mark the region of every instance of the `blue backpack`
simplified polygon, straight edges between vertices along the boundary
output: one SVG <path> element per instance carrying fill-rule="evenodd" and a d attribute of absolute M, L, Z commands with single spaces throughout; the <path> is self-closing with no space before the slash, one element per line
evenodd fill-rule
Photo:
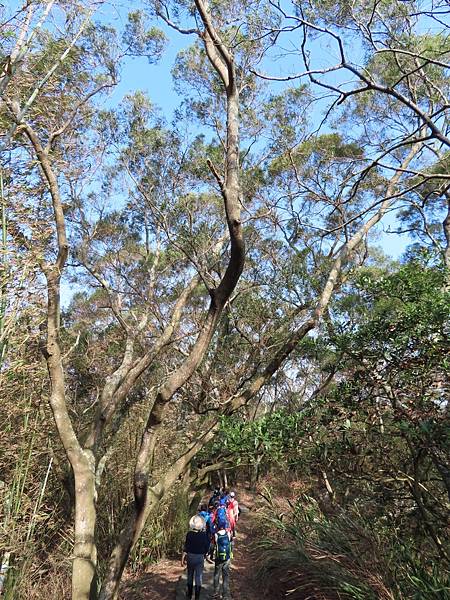
<path fill-rule="evenodd" d="M 217 562 L 224 562 L 232 558 L 232 548 L 230 539 L 228 534 L 227 533 L 223 534 L 217 534 L 217 539 L 216 558 Z"/>
<path fill-rule="evenodd" d="M 226 508 L 224 506 L 220 506 L 217 510 L 216 517 L 216 522 L 219 523 L 226 523 L 226 528 L 230 527 L 229 526 L 229 522 L 228 520 Z"/>
<path fill-rule="evenodd" d="M 211 516 L 209 512 L 205 511 L 201 511 L 200 513 L 199 511 L 199 516 L 200 516 L 205 520 L 206 526 L 206 530 L 208 534 L 211 532 Z"/>

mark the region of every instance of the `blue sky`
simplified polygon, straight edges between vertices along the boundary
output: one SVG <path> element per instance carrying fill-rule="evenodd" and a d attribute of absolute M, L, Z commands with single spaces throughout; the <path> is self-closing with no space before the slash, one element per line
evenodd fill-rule
<path fill-rule="evenodd" d="M 182 98 L 176 94 L 171 74 L 178 52 L 195 41 L 195 36 L 185 36 L 165 27 L 160 23 L 161 28 L 166 32 L 168 40 L 165 50 L 161 59 L 157 64 L 149 64 L 148 60 L 144 57 L 135 58 L 127 57 L 124 62 L 120 83 L 104 101 L 104 106 L 110 108 L 118 105 L 125 95 L 140 90 L 146 92 L 153 103 L 160 108 L 168 123 L 172 120 L 175 109 L 180 105 Z M 410 240 L 405 236 L 385 233 L 387 228 L 395 229 L 395 214 L 391 212 L 376 229 L 372 232 L 371 237 L 374 243 L 383 249 L 385 253 L 395 258 L 399 258 L 404 251 Z M 121 31 L 126 23 L 126 11 L 125 7 L 118 11 L 111 12 L 105 11 L 105 5 L 96 16 L 102 23 L 111 22 Z M 316 50 L 319 63 L 334 62 L 334 48 L 323 41 L 316 42 Z M 294 70 L 294 60 L 293 56 L 285 63 L 265 62 L 264 68 L 273 67 L 272 73 L 280 73 Z M 63 284 L 62 296 L 63 304 L 67 304 L 73 292 L 73 285 Z M 281 88 L 281 84 L 266 83 L 278 92 Z M 314 119 L 320 119 L 319 109 L 315 109 Z"/>
<path fill-rule="evenodd" d="M 149 64 L 146 57 L 126 57 L 122 72 L 122 77 L 120 82 L 106 102 L 108 106 L 117 105 L 126 94 L 141 90 L 147 93 L 150 98 L 161 110 L 167 121 L 171 121 L 183 98 L 177 94 L 171 74 L 177 55 L 182 49 L 187 47 L 195 41 L 195 35 L 182 35 L 159 22 L 158 25 L 165 31 L 168 41 L 161 60 L 156 64 Z M 385 253 L 395 258 L 399 258 L 404 252 L 407 246 L 411 241 L 408 236 L 390 233 L 386 231 L 396 229 L 395 212 L 390 212 L 370 235 L 373 242 L 381 247 Z M 318 40 L 316 46 L 319 62 L 323 64 L 336 60 L 335 49 L 323 40 Z M 273 68 L 272 73 L 278 74 L 292 72 L 294 63 L 293 58 L 291 63 L 272 63 Z M 121 29 L 126 21 L 126 13 L 116 15 L 117 25 Z M 272 86 L 275 91 L 279 91 L 282 84 L 266 82 L 268 86 Z M 315 119 L 322 118 L 316 109 Z"/>

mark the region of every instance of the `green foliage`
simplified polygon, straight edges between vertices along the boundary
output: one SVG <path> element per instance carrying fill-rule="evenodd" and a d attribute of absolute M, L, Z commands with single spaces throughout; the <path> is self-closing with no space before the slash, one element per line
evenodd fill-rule
<path fill-rule="evenodd" d="M 222 417 L 220 429 L 212 444 L 208 446 L 200 456 L 200 460 L 210 457 L 230 457 L 234 466 L 238 467 L 241 464 L 251 464 L 257 460 L 265 467 L 274 466 L 286 466 L 295 465 L 299 458 L 299 445 L 305 434 L 304 414 L 296 412 L 290 413 L 285 410 L 279 410 L 267 414 L 251 421 L 244 420 L 238 417 Z"/>
<path fill-rule="evenodd" d="M 377 54 L 366 67 L 385 85 L 395 87 L 407 95 L 409 87 L 413 83 L 416 96 L 416 101 L 420 102 L 424 100 L 428 101 L 432 100 L 438 103 L 443 99 L 437 90 L 431 90 L 426 79 L 433 81 L 437 85 L 443 84 L 446 76 L 444 68 L 435 64 L 431 61 L 445 62 L 450 53 L 450 48 L 448 37 L 442 34 L 430 35 L 432 34 L 416 35 L 409 33 L 400 36 L 396 40 L 396 48 L 405 51 L 396 53 L 389 52 Z M 409 73 L 407 84 L 401 80 L 406 80 L 405 73 Z M 417 69 L 420 63 L 421 68 Z"/>
<path fill-rule="evenodd" d="M 363 155 L 360 147 L 354 142 L 346 143 L 343 139 L 340 134 L 332 133 L 319 136 L 301 143 L 287 155 L 281 156 L 271 163 L 269 171 L 272 176 L 280 175 L 284 170 L 291 169 L 294 165 L 298 168 L 308 165 L 309 169 L 325 169 L 328 162 L 346 160 L 361 159 Z"/>
<path fill-rule="evenodd" d="M 270 587 L 270 580 L 283 581 L 283 589 L 289 590 L 289 596 L 295 600 L 313 596 L 318 599 L 372 600 L 433 600 L 450 598 L 450 580 L 445 571 L 439 571 L 433 566 L 426 568 L 419 562 L 416 550 L 412 547 L 408 547 L 391 531 L 378 531 L 355 506 L 335 510 L 330 514 L 324 513 L 315 499 L 305 494 L 287 508 L 282 509 L 278 502 L 266 494 L 269 505 L 259 514 L 261 538 L 256 544 L 261 575 Z"/>
<path fill-rule="evenodd" d="M 136 10 L 128 14 L 128 20 L 123 35 L 123 40 L 126 45 L 126 53 L 135 56 L 146 56 L 150 64 L 158 61 L 163 53 L 167 40 L 164 32 L 154 26 L 148 27 L 146 23 L 146 14 L 141 10 Z"/>
<path fill-rule="evenodd" d="M 319 2 L 315 0 L 310 0 L 305 7 L 297 0 L 294 3 L 297 9 L 297 14 L 303 14 L 312 21 L 343 29 L 348 28 L 355 23 L 370 23 L 370 26 L 377 29 L 378 34 L 387 32 L 392 36 L 401 34 L 410 27 L 411 13 L 419 13 L 419 2 L 412 2 L 406 7 L 403 2 L 395 0 L 382 0 L 376 3 L 368 2 L 356 4 L 347 0 Z M 366 42 L 369 47 L 370 43 Z"/>
<path fill-rule="evenodd" d="M 170 498 L 161 509 L 159 514 L 151 515 L 143 533 L 133 550 L 130 560 L 130 568 L 134 571 L 142 571 L 149 565 L 162 558 L 178 556 L 183 547 L 190 517 L 188 497 L 180 486 L 175 489 Z"/>
<path fill-rule="evenodd" d="M 302 496 L 288 513 L 274 514 L 276 506 L 272 506 L 264 512 L 261 518 L 269 535 L 263 533 L 262 540 L 256 544 L 261 552 L 260 560 L 261 574 L 269 579 L 275 576 L 283 579 L 293 598 L 303 598 L 313 594 L 315 598 L 335 597 L 350 600 L 388 598 L 389 596 L 382 593 L 383 589 L 372 574 L 376 567 L 383 567 L 388 575 L 387 564 L 373 565 L 382 555 L 381 541 L 370 538 L 354 517 L 346 514 L 330 520 L 323 514 L 315 500 L 307 496 Z"/>
<path fill-rule="evenodd" d="M 445 279 L 445 270 L 441 268 L 425 268 L 418 260 L 407 264 L 399 271 L 390 275 L 373 279 L 370 274 L 364 274 L 359 277 L 358 284 L 362 287 L 365 298 L 365 307 L 357 331 L 346 334 L 336 339 L 339 348 L 351 353 L 360 354 L 360 349 L 364 347 L 364 358 L 369 359 L 388 359 L 395 356 L 399 357 L 399 352 L 405 358 L 410 356 L 412 361 L 419 361 L 421 357 L 428 362 L 437 359 L 436 353 L 446 347 L 446 336 L 450 303 L 450 297 L 444 287 Z"/>

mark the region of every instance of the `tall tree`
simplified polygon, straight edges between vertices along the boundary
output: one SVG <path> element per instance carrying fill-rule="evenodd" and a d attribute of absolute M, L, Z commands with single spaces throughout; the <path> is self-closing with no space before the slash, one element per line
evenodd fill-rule
<path fill-rule="evenodd" d="M 395 63 L 388 74 L 375 52 L 365 66 L 378 76 L 400 79 L 342 93 L 355 100 L 346 112 L 337 108 L 335 125 L 317 134 L 309 108 L 316 99 L 314 85 L 293 87 L 290 82 L 280 94 L 264 86 L 256 66 L 267 61 L 283 35 L 303 34 L 300 56 L 307 61 L 308 32 L 323 29 L 321 10 L 308 22 L 299 7 L 293 17 L 273 3 L 195 1 L 195 6 L 184 2 L 153 2 L 152 7 L 168 27 L 196 37 L 194 45 L 180 54 L 175 69 L 178 87 L 191 86 L 175 127 L 168 127 L 142 93 L 130 94 L 120 110 L 100 110 L 95 98 L 117 82 L 120 60 L 126 54 L 145 54 L 152 60 L 159 55 L 164 36 L 148 24 L 145 11 L 132 12 L 122 42 L 108 26 L 93 27 L 78 5 L 68 5 L 68 18 L 61 34 L 49 27 L 25 48 L 23 41 L 32 21 L 26 8 L 16 47 L 25 50 L 26 62 L 13 50 L 3 73 L 1 118 L 9 127 L 8 149 L 17 160 L 7 166 L 19 176 L 9 187 L 24 203 L 8 207 L 10 241 L 40 267 L 48 298 L 43 346 L 51 384 L 50 401 L 56 426 L 74 475 L 75 503 L 75 540 L 73 570 L 73 598 L 94 598 L 97 593 L 97 496 L 109 457 L 133 399 L 145 397 L 145 416 L 133 471 L 133 492 L 121 512 L 121 531 L 117 533 L 99 595 L 104 600 L 117 597 L 122 571 L 148 517 L 205 444 L 215 435 L 221 416 L 233 413 L 285 385 L 294 369 L 303 377 L 309 354 L 302 343 L 323 322 L 333 297 L 356 265 L 365 260 L 367 237 L 397 201 L 433 180 L 432 168 L 423 168 L 431 155 L 441 157 L 445 134 L 441 116 L 446 109 L 439 94 L 428 100 L 425 83 L 434 73 Z M 158 470 L 158 442 L 167 412 L 194 415 L 173 455 L 173 463 Z M 66 316 L 60 309 L 61 279 L 76 276 L 88 291 L 74 298 Z M 391 116 L 391 100 L 403 108 L 401 123 Z M 389 125 L 376 130 L 375 118 L 390 118 Z M 446 81 L 433 49 L 437 78 Z M 243 248 L 243 221 L 248 229 L 248 249 Z M 324 32 L 339 44 L 340 37 L 327 28 Z M 307 69 L 311 84 L 316 84 L 314 69 Z M 82 382 L 81 399 L 71 392 Z M 92 357 L 96 363 L 90 372 L 85 363 Z M 305 394 L 315 387 L 305 382 Z M 378 106 L 372 115 L 371 100 Z M 248 268 L 243 272 L 245 252 Z"/>

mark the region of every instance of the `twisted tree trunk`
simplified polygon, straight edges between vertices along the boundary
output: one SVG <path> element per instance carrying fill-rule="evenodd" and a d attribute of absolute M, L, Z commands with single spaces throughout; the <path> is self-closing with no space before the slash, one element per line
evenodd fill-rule
<path fill-rule="evenodd" d="M 236 80 L 234 60 L 229 50 L 224 44 L 212 23 L 208 7 L 204 0 L 196 0 L 195 4 L 205 29 L 200 33 L 210 62 L 221 78 L 225 90 L 227 107 L 227 136 L 225 160 L 225 172 L 222 178 L 213 164 L 209 163 L 210 167 L 220 186 L 223 199 L 231 246 L 230 256 L 226 270 L 217 288 L 209 290 L 211 299 L 209 309 L 199 335 L 187 358 L 160 389 L 151 408 L 143 433 L 136 463 L 134 478 L 134 502 L 125 525 L 111 554 L 107 573 L 101 589 L 100 600 L 113 600 L 117 598 L 121 578 L 132 547 L 140 537 L 149 513 L 149 508 L 159 504 L 160 497 L 158 491 L 149 487 L 149 482 L 157 436 L 167 405 L 176 393 L 189 379 L 198 367 L 208 348 L 225 305 L 235 288 L 243 270 L 245 249 L 241 222 L 239 172 L 239 94 Z"/>

